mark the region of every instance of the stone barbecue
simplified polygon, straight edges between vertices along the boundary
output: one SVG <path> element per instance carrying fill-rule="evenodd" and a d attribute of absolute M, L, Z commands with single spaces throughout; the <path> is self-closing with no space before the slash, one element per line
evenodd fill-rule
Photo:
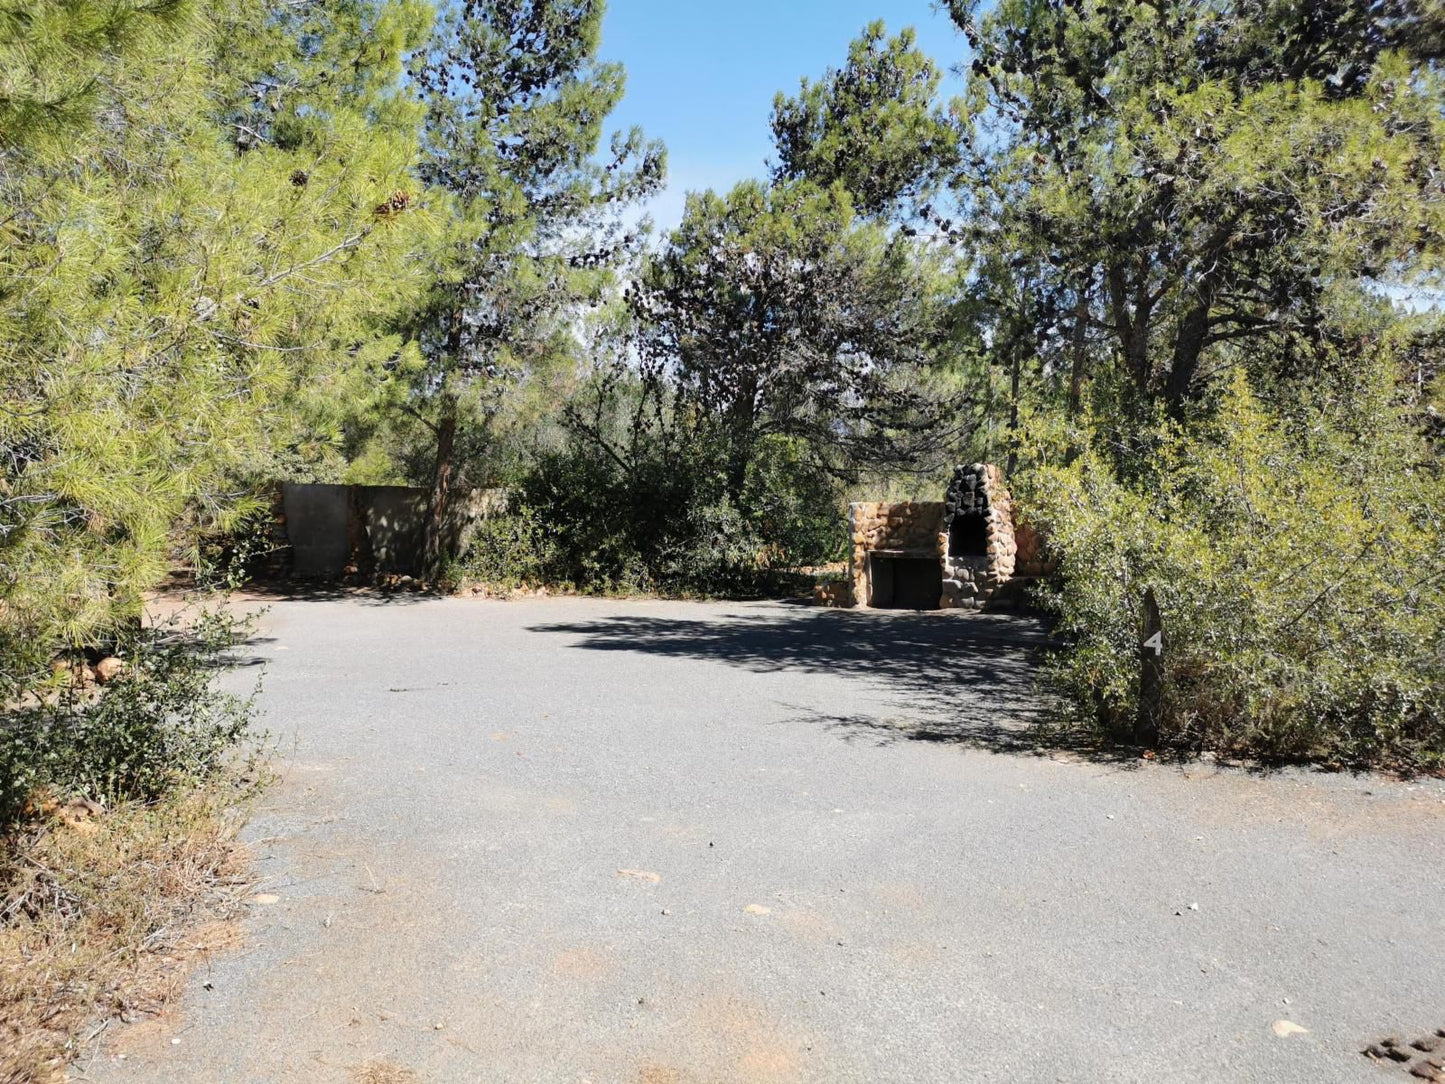
<path fill-rule="evenodd" d="M 993 465 L 974 464 L 957 468 L 943 502 L 855 503 L 849 509 L 852 550 L 850 564 L 851 598 L 843 604 L 882 609 L 981 609 L 992 604 L 1013 604 L 1019 591 L 1003 589 L 1021 577 L 1026 579 L 1047 573 L 1035 534 L 1015 525 L 1012 502 L 1000 471 Z"/>

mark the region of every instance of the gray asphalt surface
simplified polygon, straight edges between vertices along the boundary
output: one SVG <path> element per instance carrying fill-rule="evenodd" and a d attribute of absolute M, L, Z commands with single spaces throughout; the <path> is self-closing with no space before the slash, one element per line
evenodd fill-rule
<path fill-rule="evenodd" d="M 285 772 L 249 828 L 261 881 L 244 948 L 197 970 L 174 1016 L 117 1035 L 79 1070 L 99 1082 L 450 1081 L 669 1084 L 1021 1081 L 1409 1081 L 1360 1057 L 1362 1045 L 1392 1032 L 1412 1037 L 1445 1024 L 1445 786 L 1300 772 L 1262 776 L 1211 767 L 1109 762 L 1021 749 L 1016 726 L 1032 703 L 1027 657 L 1040 632 L 1022 619 L 936 614 L 840 613 L 781 605 L 543 600 L 511 602 L 344 599 L 277 603 L 252 649 L 267 670 L 263 700 Z M 1308 1033 L 1276 1036 L 1279 1020 Z"/>

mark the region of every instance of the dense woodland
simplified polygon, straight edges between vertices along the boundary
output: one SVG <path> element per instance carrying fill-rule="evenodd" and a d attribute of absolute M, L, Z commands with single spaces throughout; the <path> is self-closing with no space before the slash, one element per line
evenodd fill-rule
<path fill-rule="evenodd" d="M 639 131 L 610 131 L 626 73 L 599 53 L 604 0 L 119 0 L 0 1 L 0 699 L 8 705 L 6 802 L 39 780 L 99 791 L 159 786 L 132 771 L 140 746 L 158 763 L 206 759 L 233 723 L 192 681 L 159 706 L 136 692 L 149 648 L 135 621 L 143 597 L 176 565 L 204 566 L 218 539 L 243 554 L 268 515 L 264 493 L 277 480 L 414 484 L 431 493 L 427 578 L 707 596 L 766 592 L 780 574 L 841 557 L 847 500 L 887 494 L 938 498 L 952 464 L 984 460 L 1004 466 L 1021 515 L 1044 531 L 1061 569 L 1038 598 L 1061 644 L 1044 670 L 1060 726 L 1105 741 L 1129 734 L 1137 708 L 1140 601 L 1153 588 L 1169 631 L 1162 744 L 1175 748 L 1438 771 L 1445 756 L 1445 514 L 1441 365 L 1445 355 L 1445 6 L 1422 0 L 950 0 L 958 54 L 929 58 L 908 29 L 869 25 L 835 67 L 778 93 L 767 177 L 692 196 L 676 231 L 652 232 L 640 210 L 666 182 L 666 150 Z M 153 749 L 133 733 L 54 690 L 71 675 L 53 661 L 103 644 L 134 659 L 130 708 L 179 731 Z M 506 487 L 512 506 L 458 553 L 443 525 L 460 493 Z M 943 95 L 945 67 L 964 72 L 962 96 Z"/>

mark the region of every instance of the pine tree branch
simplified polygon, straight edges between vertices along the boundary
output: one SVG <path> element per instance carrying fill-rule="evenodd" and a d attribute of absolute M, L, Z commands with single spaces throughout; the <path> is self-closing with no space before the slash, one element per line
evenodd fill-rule
<path fill-rule="evenodd" d="M 370 234 L 371 226 L 357 234 L 350 236 L 314 258 L 267 277 L 257 284 L 257 289 L 265 289 L 291 276 L 326 262 L 340 254 L 358 247 Z"/>

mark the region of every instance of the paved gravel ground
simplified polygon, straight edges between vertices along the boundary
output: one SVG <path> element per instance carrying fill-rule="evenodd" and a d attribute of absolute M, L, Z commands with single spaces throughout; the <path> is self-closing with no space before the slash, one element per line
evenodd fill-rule
<path fill-rule="evenodd" d="M 509 603 L 347 597 L 277 603 L 252 648 L 265 667 L 266 723 L 281 740 L 283 778 L 248 829 L 262 880 L 244 948 L 200 968 L 173 1016 L 123 1031 L 78 1068 L 98 1082 L 536 1082 L 656 1084 L 1032 1081 L 1408 1081 L 1360 1056 L 1362 1045 L 1390 1032 L 1412 1037 L 1445 1024 L 1445 786 L 1301 772 L 1269 774 L 1035 755 L 1017 733 L 1031 702 L 1028 655 L 1040 632 L 1022 619 L 936 614 L 839 613 L 775 604 L 693 604 L 555 599 Z M 1309 1031 L 1276 1036 L 1280 1020 Z"/>

